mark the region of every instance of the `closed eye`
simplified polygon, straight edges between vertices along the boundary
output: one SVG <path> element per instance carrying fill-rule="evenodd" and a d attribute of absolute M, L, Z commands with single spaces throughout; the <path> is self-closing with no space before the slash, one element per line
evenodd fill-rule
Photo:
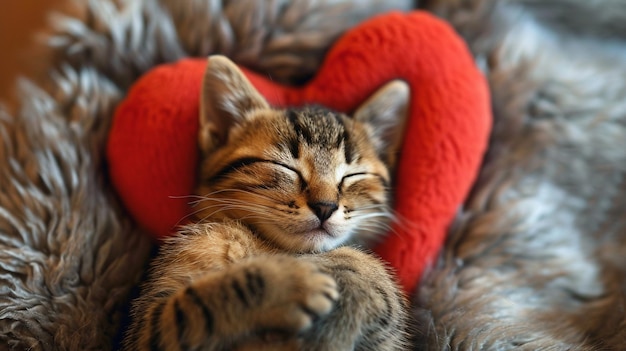
<path fill-rule="evenodd" d="M 371 173 L 365 172 L 357 172 L 359 173 L 354 173 L 346 175 L 342 178 L 342 181 L 348 178 L 354 177 L 367 175 Z"/>
<path fill-rule="evenodd" d="M 269 164 L 275 166 L 279 168 L 284 172 L 295 174 L 299 179 L 301 183 L 301 188 L 306 188 L 307 184 L 302 175 L 298 170 L 290 166 L 277 161 L 253 157 L 246 157 L 235 160 L 224 167 L 209 179 L 208 182 L 213 183 L 218 182 L 228 177 L 232 173 L 250 166 L 261 163 Z"/>
<path fill-rule="evenodd" d="M 295 174 L 297 177 L 302 178 L 302 176 L 300 172 L 296 169 L 282 163 L 274 161 L 269 160 L 263 162 L 269 163 L 277 168 L 281 169 L 282 172 L 285 172 Z"/>
<path fill-rule="evenodd" d="M 382 176 L 376 173 L 364 172 L 358 172 L 352 173 L 343 176 L 338 186 L 340 190 L 348 183 L 355 183 L 367 179 L 376 178 L 380 180 L 384 187 L 388 186 L 387 180 Z"/>
<path fill-rule="evenodd" d="M 300 171 L 290 166 L 284 164 L 280 162 L 269 160 L 265 161 L 274 165 L 278 167 L 276 168 L 280 168 L 283 172 L 291 173 L 296 175 L 300 183 L 300 190 L 302 191 L 308 187 L 308 184 L 302 175 Z"/>

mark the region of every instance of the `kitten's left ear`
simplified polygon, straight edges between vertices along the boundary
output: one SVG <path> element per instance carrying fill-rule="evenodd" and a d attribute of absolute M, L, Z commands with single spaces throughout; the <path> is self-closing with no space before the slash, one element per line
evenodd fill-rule
<path fill-rule="evenodd" d="M 254 87 L 239 68 L 230 60 L 224 56 L 216 55 L 209 57 L 207 68 L 204 75 L 201 90 L 199 123 L 200 121 L 199 145 L 202 152 L 207 153 L 226 143 L 230 129 L 235 125 L 244 121 L 250 111 L 260 109 L 268 109 L 269 105 L 265 99 Z"/>
<path fill-rule="evenodd" d="M 406 82 L 399 80 L 394 80 L 381 88 L 356 110 L 353 118 L 358 121 L 371 125 L 371 135 L 378 153 L 382 160 L 387 164 L 390 169 L 394 169 L 402 143 L 406 123 L 410 105 L 410 88 Z"/>

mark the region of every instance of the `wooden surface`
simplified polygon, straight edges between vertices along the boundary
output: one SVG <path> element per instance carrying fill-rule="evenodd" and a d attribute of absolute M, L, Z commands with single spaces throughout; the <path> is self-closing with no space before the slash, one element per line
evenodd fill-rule
<path fill-rule="evenodd" d="M 0 59 L 0 100 L 8 97 L 13 88 L 15 78 L 19 72 L 25 72 L 28 68 L 28 63 L 34 59 L 29 55 L 28 50 L 33 45 L 34 37 L 37 32 L 46 22 L 46 18 L 51 8 L 58 4 L 61 0 L 2 0 L 0 3 L 0 51 L 2 55 Z"/>

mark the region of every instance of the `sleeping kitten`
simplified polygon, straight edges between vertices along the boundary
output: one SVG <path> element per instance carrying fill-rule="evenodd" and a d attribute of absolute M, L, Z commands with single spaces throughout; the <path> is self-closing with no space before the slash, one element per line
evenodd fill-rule
<path fill-rule="evenodd" d="M 315 107 L 280 110 L 271 108 L 235 65 L 223 56 L 212 56 L 202 86 L 199 143 L 203 156 L 196 208 L 197 223 L 187 226 L 165 244 L 153 265 L 150 277 L 133 309 L 133 320 L 124 348 L 131 350 L 399 350 L 406 348 L 406 301 L 388 270 L 376 257 L 344 244 L 369 244 L 388 229 L 390 170 L 394 164 L 402 135 L 409 96 L 408 85 L 397 80 L 384 87 L 359 108 L 352 119 L 342 114 Z"/>

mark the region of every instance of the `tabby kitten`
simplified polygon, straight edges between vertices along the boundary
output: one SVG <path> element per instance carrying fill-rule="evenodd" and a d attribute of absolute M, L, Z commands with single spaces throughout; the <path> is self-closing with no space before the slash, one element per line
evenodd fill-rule
<path fill-rule="evenodd" d="M 398 149 L 409 98 L 408 85 L 397 80 L 384 87 L 359 108 L 352 119 L 342 114 L 315 107 L 280 110 L 271 108 L 234 64 L 223 56 L 212 56 L 209 61 L 202 89 L 199 144 L 203 154 L 196 207 L 197 222 L 182 229 L 178 235 L 167 241 L 153 264 L 150 277 L 133 308 L 133 321 L 124 344 L 127 350 L 399 350 L 405 347 L 406 301 L 386 267 L 372 255 L 343 244 L 368 244 L 387 229 L 390 174 Z"/>

